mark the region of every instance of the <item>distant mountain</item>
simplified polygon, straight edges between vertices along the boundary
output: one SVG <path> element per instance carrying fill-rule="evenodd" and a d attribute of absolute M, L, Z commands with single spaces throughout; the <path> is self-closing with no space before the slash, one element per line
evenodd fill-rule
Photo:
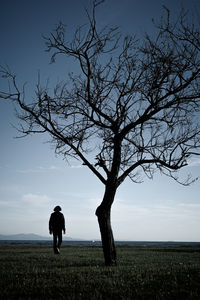
<path fill-rule="evenodd" d="M 48 237 L 41 236 L 36 234 L 31 233 L 29 234 L 22 234 L 6 235 L 1 235 L 0 233 L 0 240 L 51 240 L 52 238 L 52 236 Z M 72 240 L 72 238 L 68 237 L 63 237 L 63 240 Z"/>
<path fill-rule="evenodd" d="M 1 235 L 0 233 L 0 240 L 48 240 L 49 238 L 50 237 L 45 237 L 38 235 L 30 233 L 31 234 L 22 234 L 6 235 Z"/>

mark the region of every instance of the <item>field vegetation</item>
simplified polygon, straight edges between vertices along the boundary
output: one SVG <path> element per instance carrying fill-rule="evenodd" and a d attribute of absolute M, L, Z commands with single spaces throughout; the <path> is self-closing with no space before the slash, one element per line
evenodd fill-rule
<path fill-rule="evenodd" d="M 0 245 L 0 299 L 88 299 L 121 299 L 125 300 L 144 299 L 150 300 L 163 299 L 167 299 L 171 300 L 176 299 L 200 299 L 200 247 L 149 247 L 117 246 L 118 261 L 118 265 L 110 267 L 105 266 L 101 247 L 63 247 L 60 255 L 54 255 L 51 248 L 47 246 L 32 246 Z"/>

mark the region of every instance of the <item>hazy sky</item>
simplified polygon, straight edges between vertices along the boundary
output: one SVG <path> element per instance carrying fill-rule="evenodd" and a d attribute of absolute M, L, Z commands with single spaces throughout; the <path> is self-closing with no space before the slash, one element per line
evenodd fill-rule
<path fill-rule="evenodd" d="M 48 136 L 33 136 L 23 139 L 14 139 L 18 134 L 11 124 L 16 125 L 18 121 L 15 117 L 13 107 L 5 101 L 0 100 L 0 234 L 33 233 L 47 236 L 49 216 L 55 205 L 61 205 L 66 218 L 68 235 L 74 238 L 95 239 L 100 239 L 99 229 L 95 213 L 96 207 L 100 204 L 104 191 L 104 186 L 99 181 L 86 167 L 75 161 L 69 165 L 60 157 L 56 157 L 52 148 L 47 142 Z M 73 66 L 67 64 L 66 59 L 58 59 L 56 64 L 49 64 L 50 56 L 45 51 L 44 41 L 41 36 L 47 34 L 55 28 L 55 24 L 61 19 L 67 26 L 69 36 L 76 26 L 86 23 L 87 19 L 83 8 L 91 8 L 91 1 L 87 0 L 17 0 L 2 0 L 0 6 L 0 64 L 9 64 L 10 68 L 17 74 L 19 83 L 27 82 L 27 97 L 33 97 L 39 69 L 43 83 L 49 76 L 50 86 L 58 80 L 63 80 L 68 72 L 72 70 Z M 144 184 L 134 184 L 128 180 L 123 183 L 118 191 L 112 211 L 112 221 L 115 240 L 153 240 L 200 241 L 200 180 L 188 187 L 181 186 L 169 178 L 157 174 L 153 181 L 144 178 Z M 119 25 L 123 33 L 137 34 L 141 36 L 144 32 L 152 32 L 152 18 L 159 18 L 163 3 L 175 13 L 182 5 L 193 10 L 194 14 L 200 13 L 200 0 L 173 1 L 169 0 L 108 0 L 98 9 L 98 25 Z M 194 177 L 200 176 L 200 159 L 192 159 L 190 165 L 181 171 L 182 176 L 192 173 Z M 0 80 L 0 90 L 6 87 L 8 82 Z"/>

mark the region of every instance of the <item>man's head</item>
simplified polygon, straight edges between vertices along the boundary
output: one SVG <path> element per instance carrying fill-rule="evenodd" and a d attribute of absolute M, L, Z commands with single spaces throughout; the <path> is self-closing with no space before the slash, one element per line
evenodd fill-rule
<path fill-rule="evenodd" d="M 60 206 L 56 206 L 54 209 L 55 213 L 57 211 L 61 211 L 62 210 Z"/>

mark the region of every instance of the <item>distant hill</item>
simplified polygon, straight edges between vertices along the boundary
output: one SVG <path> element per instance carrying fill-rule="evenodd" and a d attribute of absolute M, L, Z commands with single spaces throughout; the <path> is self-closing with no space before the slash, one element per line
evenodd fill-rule
<path fill-rule="evenodd" d="M 1 235 L 0 233 L 0 240 L 48 240 L 49 238 L 50 237 L 45 237 L 38 235 L 30 233 L 31 234 L 21 234 L 5 235 Z"/>
<path fill-rule="evenodd" d="M 8 235 L 4 235 L 0 234 L 0 240 L 51 240 L 52 238 L 52 236 L 46 237 L 31 233 L 27 234 L 20 234 Z M 63 237 L 63 240 L 72 240 L 72 238 L 68 237 Z"/>

